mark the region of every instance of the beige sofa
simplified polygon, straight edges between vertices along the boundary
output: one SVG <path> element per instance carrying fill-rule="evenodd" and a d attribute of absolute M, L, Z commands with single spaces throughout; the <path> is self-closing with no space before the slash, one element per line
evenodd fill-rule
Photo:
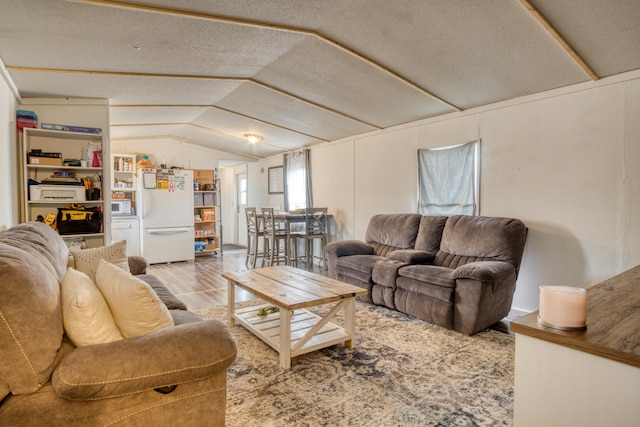
<path fill-rule="evenodd" d="M 65 332 L 61 304 L 61 284 L 67 272 L 69 252 L 62 238 L 44 223 L 31 222 L 18 225 L 0 233 L 0 425 L 23 426 L 160 426 L 169 425 L 192 426 L 223 426 L 225 422 L 226 392 L 226 369 L 236 359 L 236 345 L 226 326 L 217 320 L 204 321 L 192 313 L 153 276 L 140 276 L 152 285 L 162 302 L 156 301 L 164 310 L 168 309 L 173 325 L 138 337 L 120 339 L 112 342 L 75 347 Z M 133 258 L 129 264 L 132 273 L 143 273 L 146 265 L 140 258 Z"/>

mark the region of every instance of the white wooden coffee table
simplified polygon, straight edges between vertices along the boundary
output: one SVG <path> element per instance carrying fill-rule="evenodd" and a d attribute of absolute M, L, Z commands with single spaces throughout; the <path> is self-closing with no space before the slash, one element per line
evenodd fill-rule
<path fill-rule="evenodd" d="M 303 354 L 343 342 L 349 347 L 354 346 L 355 320 L 355 297 L 366 295 L 368 290 L 310 272 L 287 266 L 275 266 L 244 271 L 226 272 L 221 275 L 228 280 L 228 314 L 229 324 L 232 328 L 237 321 L 277 351 L 280 355 L 280 366 L 285 369 L 289 369 L 291 365 L 291 358 Z M 235 301 L 235 286 L 241 287 L 264 302 L 249 307 L 237 308 Z M 305 308 L 334 303 L 325 316 L 319 316 L 304 309 Z M 341 309 L 345 311 L 342 325 L 330 322 Z M 260 310 L 276 306 L 278 311 L 263 315 L 259 315 Z"/>

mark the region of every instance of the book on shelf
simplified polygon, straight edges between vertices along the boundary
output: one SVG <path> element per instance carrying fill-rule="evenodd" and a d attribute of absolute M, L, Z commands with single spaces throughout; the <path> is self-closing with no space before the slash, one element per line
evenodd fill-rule
<path fill-rule="evenodd" d="M 102 128 L 96 128 L 77 126 L 57 124 L 43 123 L 41 125 L 42 129 L 62 131 L 71 132 L 85 133 L 96 134 L 102 134 Z"/>
<path fill-rule="evenodd" d="M 16 116 L 18 119 L 22 118 L 26 118 L 31 119 L 37 122 L 38 118 L 37 114 L 35 112 L 28 110 L 22 110 L 20 109 L 16 111 Z"/>
<path fill-rule="evenodd" d="M 83 185 L 83 184 L 80 180 L 71 178 L 56 178 L 50 177 L 52 178 L 46 178 L 41 180 L 41 184 L 53 184 L 58 185 L 56 184 L 75 185 Z"/>

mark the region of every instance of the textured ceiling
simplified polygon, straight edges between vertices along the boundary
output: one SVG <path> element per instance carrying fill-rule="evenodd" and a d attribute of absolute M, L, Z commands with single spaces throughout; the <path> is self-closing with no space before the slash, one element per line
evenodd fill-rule
<path fill-rule="evenodd" d="M 640 67 L 640 0 L 400 0 L 227 0 L 139 1 L 135 2 L 42 0 L 0 0 L 0 58 L 22 97 L 70 97 L 109 98 L 111 106 L 111 139 L 176 138 L 254 159 L 404 123 L 634 70 Z M 253 146 L 245 141 L 244 133 L 262 134 L 263 141 Z"/>

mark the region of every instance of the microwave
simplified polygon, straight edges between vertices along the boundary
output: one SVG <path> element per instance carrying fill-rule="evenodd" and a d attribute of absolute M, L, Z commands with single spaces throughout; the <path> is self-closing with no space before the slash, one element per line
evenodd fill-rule
<path fill-rule="evenodd" d="M 132 215 L 131 199 L 118 199 L 111 201 L 111 210 L 112 216 L 123 215 Z"/>

